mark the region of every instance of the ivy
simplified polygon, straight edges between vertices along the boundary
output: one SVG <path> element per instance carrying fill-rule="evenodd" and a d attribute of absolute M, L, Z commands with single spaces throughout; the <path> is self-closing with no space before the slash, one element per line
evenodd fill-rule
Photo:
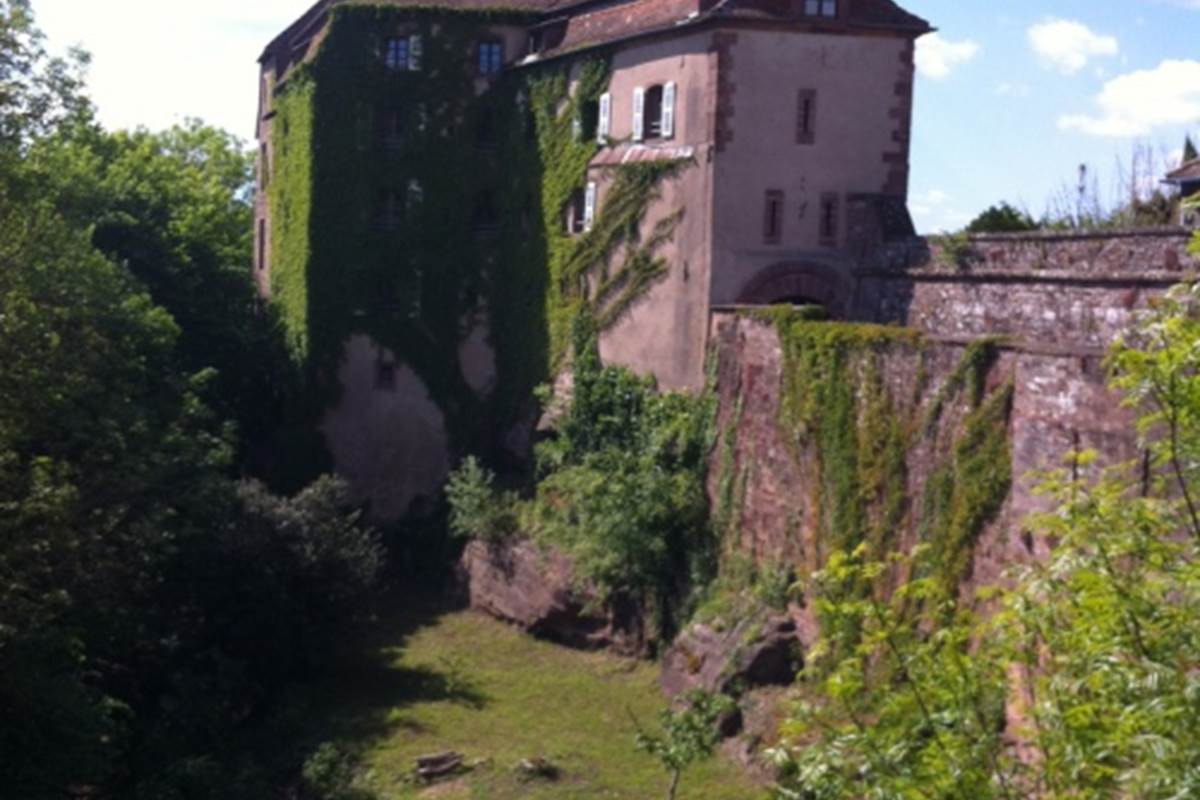
<path fill-rule="evenodd" d="M 914 331 L 879 326 L 811 321 L 808 313 L 793 314 L 784 308 L 756 313 L 774 322 L 781 341 L 784 362 L 778 425 L 797 458 L 812 453 L 816 464 L 812 496 L 819 527 L 816 539 L 826 552 L 863 552 L 868 560 L 885 560 L 898 544 L 897 537 L 912 515 L 909 498 L 909 462 L 913 449 L 940 423 L 944 408 L 964 394 L 968 412 L 950 448 L 926 481 L 916 526 L 928 548 L 921 569 L 933 573 L 949 593 L 968 573 L 976 539 L 1003 504 L 1013 481 L 1007 428 L 1013 392 L 1011 383 L 988 395 L 984 381 L 998 354 L 998 340 L 982 340 L 968 347 L 958 365 L 932 398 L 922 403 L 926 370 L 923 338 Z M 884 354 L 896 348 L 908 349 L 918 360 L 918 386 L 912 403 L 897 402 L 883 377 Z M 855 595 L 869 590 L 866 585 L 843 587 Z"/>
<path fill-rule="evenodd" d="M 272 173 L 268 196 L 272 217 L 273 298 L 280 307 L 295 358 L 310 369 L 314 416 L 336 399 L 338 370 L 347 338 L 364 334 L 416 372 L 443 413 L 456 451 L 487 451 L 493 436 L 529 412 L 534 387 L 548 379 L 567 356 L 571 322 L 583 310 L 591 311 L 602 329 L 609 326 L 670 267 L 656 252 L 672 237 L 683 211 L 678 209 L 641 239 L 638 233 L 659 184 L 686 165 L 674 162 L 617 167 L 591 232 L 571 237 L 564 229 L 565 208 L 582 188 L 599 143 L 579 135 L 576 121 L 607 87 L 610 69 L 602 57 L 579 66 L 572 80 L 560 66 L 506 73 L 481 93 L 465 57 L 491 25 L 527 23 L 528 13 L 357 4 L 334 6 L 327 34 L 315 58 L 298 68 L 275 93 Z M 497 371 L 496 385 L 481 398 L 468 383 L 459 350 L 484 310 Z M 387 31 L 419 30 L 425 44 L 421 71 L 388 71 L 379 55 Z M 394 206 L 394 218 L 381 219 L 380 208 Z M 385 127 L 399 128 L 390 142 L 380 133 Z"/>

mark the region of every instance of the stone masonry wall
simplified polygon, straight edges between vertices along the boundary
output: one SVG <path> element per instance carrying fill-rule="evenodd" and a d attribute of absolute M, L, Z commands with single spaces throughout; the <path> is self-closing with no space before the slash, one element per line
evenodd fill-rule
<path fill-rule="evenodd" d="M 710 339 L 719 362 L 720 423 L 723 431 L 741 411 L 732 465 L 743 488 L 731 527 L 743 551 L 764 563 L 784 560 L 811 569 L 819 566 L 825 555 L 813 510 L 812 493 L 819 469 L 816 452 L 804 451 L 797 458 L 794 447 L 786 442 L 779 426 L 783 353 L 773 324 L 733 312 L 714 315 Z M 982 534 L 976 547 L 972 583 L 994 584 L 1008 565 L 1034 556 L 1032 538 L 1025 536 L 1024 519 L 1042 505 L 1034 493 L 1037 471 L 1061 466 L 1064 454 L 1075 448 L 1096 449 L 1108 465 L 1139 458 L 1130 415 L 1106 387 L 1100 358 L 1008 346 L 1002 349 L 986 380 L 992 389 L 1012 379 L 1014 392 L 1010 426 L 1014 487 L 1002 511 Z M 882 357 L 882 377 L 897 405 L 897 412 L 919 420 L 961 360 L 965 344 L 931 337 L 920 347 L 888 347 Z M 917 542 L 922 492 L 936 464 L 950 451 L 967 409 L 964 399 L 949 404 L 931 435 L 915 437 L 907 462 L 907 508 L 897 542 L 906 549 Z M 716 499 L 722 470 L 721 445 L 713 455 L 710 490 Z M 914 398 L 914 386 L 925 386 Z"/>
<path fill-rule="evenodd" d="M 1200 261 L 1187 253 L 1191 234 L 1181 229 L 1083 233 L 1049 233 L 979 236 L 955 247 L 946 240 L 916 240 L 879 248 L 858 273 L 853 319 L 903 325 L 937 336 L 963 338 L 1000 334 L 1012 336 L 1025 345 L 1078 354 L 1094 354 L 1107 348 L 1118 333 L 1127 330 L 1137 315 L 1158 294 L 1200 268 Z"/>

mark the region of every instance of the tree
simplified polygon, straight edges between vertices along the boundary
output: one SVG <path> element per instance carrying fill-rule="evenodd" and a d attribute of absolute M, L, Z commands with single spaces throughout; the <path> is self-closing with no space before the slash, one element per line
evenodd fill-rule
<path fill-rule="evenodd" d="M 989 207 L 968 224 L 965 230 L 969 233 L 995 233 L 1018 232 L 1036 230 L 1039 226 L 1028 213 L 1018 209 L 1005 202 Z"/>
<path fill-rule="evenodd" d="M 686 706 L 677 712 L 667 708 L 660 713 L 661 734 L 652 734 L 642 730 L 635 719 L 634 724 L 638 729 L 635 740 L 637 749 L 657 757 L 670 775 L 667 800 L 675 800 L 682 774 L 694 763 L 711 757 L 720 738 L 717 725 L 720 718 L 735 706 L 728 696 L 695 690 L 686 697 Z"/>
<path fill-rule="evenodd" d="M 1200 158 L 1195 145 L 1190 135 L 1185 137 L 1185 143 L 1183 149 L 1182 160 L 1183 164 Z"/>

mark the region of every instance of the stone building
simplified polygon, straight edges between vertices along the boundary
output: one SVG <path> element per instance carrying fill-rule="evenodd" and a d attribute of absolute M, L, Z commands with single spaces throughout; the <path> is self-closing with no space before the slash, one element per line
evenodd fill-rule
<path fill-rule="evenodd" d="M 335 463 L 383 518 L 399 516 L 436 491 L 452 461 L 492 431 L 507 431 L 499 443 L 518 450 L 530 423 L 529 390 L 561 367 L 569 317 L 587 307 L 601 322 L 600 348 L 604 360 L 655 375 L 663 389 L 695 390 L 703 384 L 711 314 L 729 305 L 809 300 L 847 317 L 854 293 L 851 272 L 887 243 L 914 236 L 906 206 L 915 40 L 932 28 L 887 0 L 397 0 L 321 0 L 266 47 L 261 59 L 260 172 L 256 226 L 256 274 L 261 291 L 281 308 L 294 346 L 326 391 L 322 428 Z"/>

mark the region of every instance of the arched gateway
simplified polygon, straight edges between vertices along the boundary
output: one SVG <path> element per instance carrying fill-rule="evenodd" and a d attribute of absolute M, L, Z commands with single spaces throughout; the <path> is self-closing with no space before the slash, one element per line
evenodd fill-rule
<path fill-rule="evenodd" d="M 784 262 L 767 267 L 749 280 L 738 295 L 738 305 L 812 304 L 824 306 L 830 318 L 846 319 L 852 287 L 843 272 L 829 266 L 813 262 Z"/>

